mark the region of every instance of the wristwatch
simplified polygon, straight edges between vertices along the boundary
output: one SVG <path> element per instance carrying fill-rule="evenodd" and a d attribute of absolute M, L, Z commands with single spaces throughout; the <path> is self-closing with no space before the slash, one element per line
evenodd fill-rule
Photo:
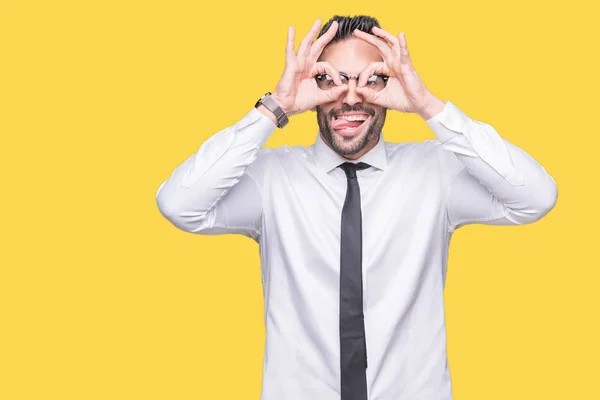
<path fill-rule="evenodd" d="M 262 104 L 269 110 L 274 114 L 277 120 L 277 127 L 282 128 L 287 125 L 289 121 L 287 115 L 283 111 L 277 102 L 271 97 L 272 93 L 268 92 L 259 99 L 255 105 L 255 108 L 257 108 Z"/>

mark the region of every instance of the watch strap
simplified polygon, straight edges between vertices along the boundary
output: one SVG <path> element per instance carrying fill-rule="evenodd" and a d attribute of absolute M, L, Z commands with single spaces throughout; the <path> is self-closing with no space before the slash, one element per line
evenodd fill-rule
<path fill-rule="evenodd" d="M 272 97 L 271 92 L 267 92 L 266 94 L 259 99 L 255 106 L 257 107 L 262 104 L 270 111 L 274 114 L 277 120 L 277 127 L 282 128 L 286 126 L 289 121 L 287 115 L 283 111 L 279 105 Z"/>

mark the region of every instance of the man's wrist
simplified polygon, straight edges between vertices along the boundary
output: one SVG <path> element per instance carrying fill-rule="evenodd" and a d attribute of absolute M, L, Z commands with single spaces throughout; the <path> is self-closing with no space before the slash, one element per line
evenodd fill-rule
<path fill-rule="evenodd" d="M 268 117 L 277 127 L 282 128 L 288 124 L 289 120 L 288 118 L 290 114 L 287 111 L 276 92 L 269 92 L 262 97 L 256 104 L 256 108 L 264 115 Z"/>
<path fill-rule="evenodd" d="M 272 99 L 276 102 L 287 117 L 292 117 L 290 116 L 295 115 L 292 111 L 293 110 L 289 110 L 284 101 L 282 101 L 282 96 L 280 96 L 275 90 L 271 96 Z"/>
<path fill-rule="evenodd" d="M 432 94 L 430 94 L 428 99 L 422 109 L 416 113 L 421 116 L 426 121 L 434 117 L 443 111 L 446 103 L 442 101 L 438 98 Z"/>
<path fill-rule="evenodd" d="M 257 108 L 257 110 L 267 117 L 277 126 L 278 124 L 278 122 L 276 117 L 267 107 L 262 104 L 260 104 Z"/>

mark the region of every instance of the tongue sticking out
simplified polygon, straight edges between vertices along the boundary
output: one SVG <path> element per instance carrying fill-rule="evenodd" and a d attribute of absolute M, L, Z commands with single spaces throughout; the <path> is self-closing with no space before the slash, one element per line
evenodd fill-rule
<path fill-rule="evenodd" d="M 350 121 L 346 120 L 339 118 L 341 119 L 334 119 L 331 124 L 331 128 L 334 129 L 338 130 L 346 128 L 355 128 L 361 125 L 364 121 Z"/>

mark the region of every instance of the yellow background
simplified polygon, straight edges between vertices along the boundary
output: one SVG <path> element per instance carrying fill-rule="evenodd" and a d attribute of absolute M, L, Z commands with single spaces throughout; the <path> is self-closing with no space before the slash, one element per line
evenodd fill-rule
<path fill-rule="evenodd" d="M 335 14 L 376 16 L 391 33 L 405 32 L 415 67 L 434 94 L 457 105 L 472 118 L 492 124 L 502 136 L 529 152 L 551 173 L 559 187 L 559 200 L 554 210 L 540 222 L 522 227 L 467 226 L 458 230 L 452 239 L 446 297 L 449 360 L 456 400 L 507 399 L 600 399 L 599 293 L 598 180 L 598 13 L 585 6 L 594 2 L 459 1 L 263 1 L 242 3 L 185 1 L 0 1 L 1 256 L 0 283 L 0 399 L 259 399 L 264 333 L 258 245 L 243 236 L 204 237 L 181 232 L 160 216 L 154 197 L 159 184 L 212 134 L 242 118 L 262 94 L 274 88 L 283 68 L 287 26 L 295 26 L 297 46 L 316 17 L 325 21 Z M 313 144 L 317 130 L 315 113 L 294 116 L 287 129 L 273 133 L 266 146 Z M 435 137 L 418 115 L 390 114 L 384 132 L 388 141 L 427 140 Z"/>

